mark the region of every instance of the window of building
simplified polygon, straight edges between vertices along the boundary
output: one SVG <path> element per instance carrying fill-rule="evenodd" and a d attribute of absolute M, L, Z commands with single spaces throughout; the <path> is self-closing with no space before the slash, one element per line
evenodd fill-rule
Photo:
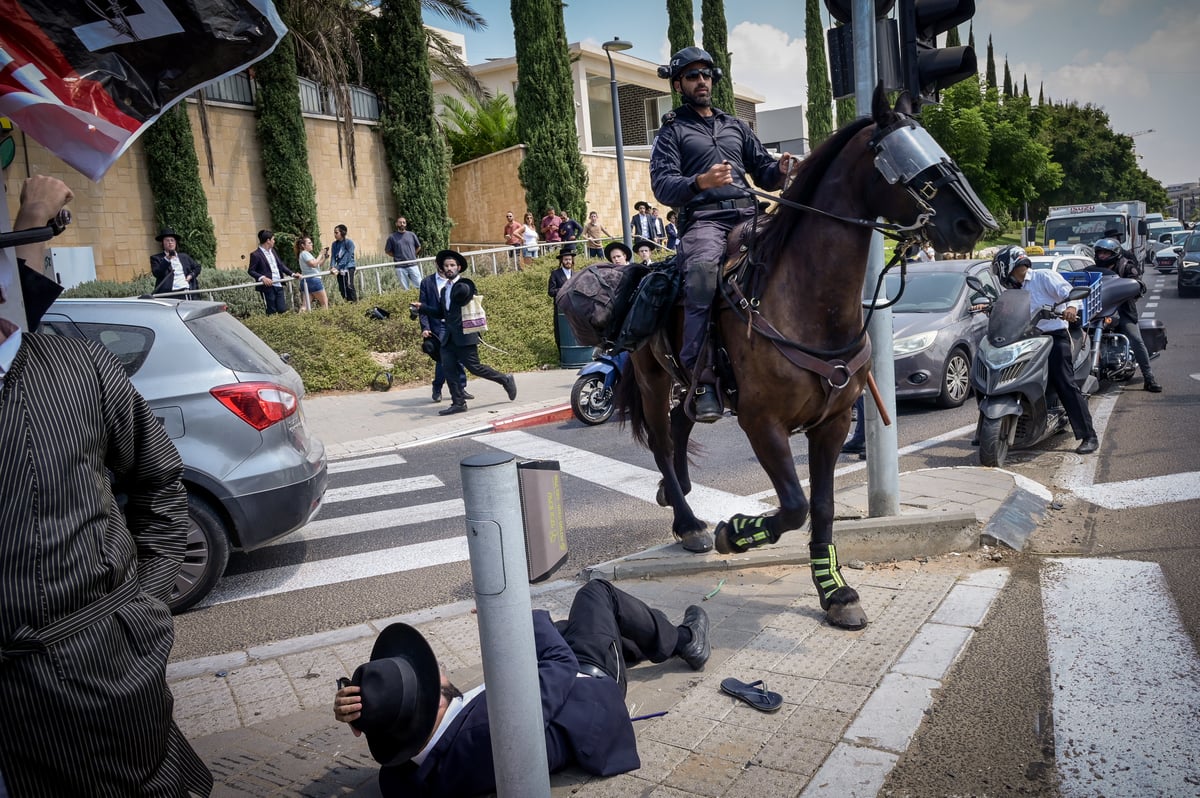
<path fill-rule="evenodd" d="M 662 116 L 672 110 L 672 96 L 668 94 L 657 97 L 649 98 L 644 101 L 645 105 L 647 138 L 648 143 L 653 141 L 661 125 Z"/>

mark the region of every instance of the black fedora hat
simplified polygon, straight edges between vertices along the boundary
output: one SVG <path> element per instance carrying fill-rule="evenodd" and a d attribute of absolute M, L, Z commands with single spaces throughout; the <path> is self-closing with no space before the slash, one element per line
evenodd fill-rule
<path fill-rule="evenodd" d="M 371 662 L 358 666 L 350 682 L 361 689 L 363 713 L 351 724 L 366 735 L 371 755 L 384 766 L 407 762 L 424 747 L 433 731 L 440 703 L 440 670 L 434 651 L 418 630 L 404 623 L 395 623 L 388 626 L 377 638 L 371 654 Z"/>
<path fill-rule="evenodd" d="M 440 362 L 440 342 L 438 338 L 433 335 L 422 340 L 421 348 L 423 352 L 436 362 Z"/>
<path fill-rule="evenodd" d="M 645 207 L 648 211 L 650 207 L 649 202 L 643 201 L 638 201 L 634 206 L 635 210 Z"/>
<path fill-rule="evenodd" d="M 443 262 L 446 258 L 450 258 L 456 261 L 460 265 L 460 270 L 464 271 L 468 269 L 468 264 L 464 256 L 458 252 L 450 249 L 446 249 L 437 253 L 435 260 L 435 265 L 440 267 Z"/>
<path fill-rule="evenodd" d="M 639 249 L 643 247 L 649 247 L 653 252 L 655 245 L 651 241 L 641 238 L 637 238 L 633 243 L 632 249 L 636 252 Z"/>
<path fill-rule="evenodd" d="M 161 243 L 165 237 L 175 237 L 177 244 L 180 240 L 180 237 L 172 227 L 164 227 L 155 238 L 156 241 Z"/>
<path fill-rule="evenodd" d="M 573 244 L 566 244 L 561 247 L 557 255 L 557 258 L 560 264 L 564 256 L 570 256 L 574 257 L 577 253 L 576 246 Z"/>
<path fill-rule="evenodd" d="M 630 248 L 625 245 L 622 241 L 615 240 L 608 243 L 604 248 L 604 253 L 606 260 L 611 260 L 611 253 L 613 249 L 618 249 L 624 252 L 627 262 L 632 262 L 633 253 Z"/>

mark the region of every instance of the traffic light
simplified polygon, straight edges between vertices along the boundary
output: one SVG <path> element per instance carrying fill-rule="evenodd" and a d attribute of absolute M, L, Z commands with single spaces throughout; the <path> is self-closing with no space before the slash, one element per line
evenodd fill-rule
<path fill-rule="evenodd" d="M 836 100 L 855 94 L 854 47 L 854 37 L 852 29 L 852 0 L 825 0 L 825 4 L 832 17 L 844 24 L 827 30 L 827 50 L 830 67 L 832 93 Z M 887 18 L 896 0 L 873 0 L 876 49 L 876 64 L 877 78 L 883 82 L 888 91 L 903 89 L 898 54 L 898 38 L 895 21 Z"/>
<path fill-rule="evenodd" d="M 899 14 L 902 61 L 905 86 L 914 100 L 923 99 L 962 80 L 977 74 L 977 61 L 973 49 L 968 46 L 937 48 L 936 36 L 971 19 L 975 12 L 975 0 L 899 0 Z"/>

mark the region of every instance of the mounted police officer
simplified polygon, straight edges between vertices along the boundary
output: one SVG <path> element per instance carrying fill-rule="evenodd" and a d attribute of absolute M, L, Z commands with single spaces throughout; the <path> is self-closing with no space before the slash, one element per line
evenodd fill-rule
<path fill-rule="evenodd" d="M 684 104 L 663 117 L 663 124 L 653 144 L 650 167 L 653 193 L 661 204 L 681 209 L 678 260 L 684 270 L 685 316 L 680 361 L 692 373 L 695 421 L 708 423 L 718 420 L 723 412 L 708 357 L 698 364 L 708 328 L 710 311 L 729 232 L 736 224 L 754 215 L 756 201 L 748 193 L 747 175 L 763 190 L 779 189 L 794 161 L 788 152 L 777 162 L 766 150 L 746 123 L 712 106 L 712 86 L 723 76 L 708 52 L 695 46 L 679 50 L 659 72 L 683 98 Z"/>

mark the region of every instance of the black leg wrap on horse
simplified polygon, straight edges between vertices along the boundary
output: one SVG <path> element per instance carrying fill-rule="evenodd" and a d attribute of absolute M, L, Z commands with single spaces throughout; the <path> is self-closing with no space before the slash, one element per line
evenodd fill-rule
<path fill-rule="evenodd" d="M 724 554 L 741 553 L 758 546 L 777 543 L 780 535 L 775 531 L 776 523 L 776 516 L 752 516 L 741 514 L 735 514 L 727 521 L 720 522 L 714 533 L 717 551 Z"/>
<path fill-rule="evenodd" d="M 867 623 L 865 614 L 859 605 L 859 596 L 855 590 L 846 584 L 841 574 L 841 567 L 834 544 L 810 544 L 811 572 L 812 578 L 817 591 L 822 609 L 826 611 L 829 622 L 837 626 L 850 629 L 862 628 Z"/>

